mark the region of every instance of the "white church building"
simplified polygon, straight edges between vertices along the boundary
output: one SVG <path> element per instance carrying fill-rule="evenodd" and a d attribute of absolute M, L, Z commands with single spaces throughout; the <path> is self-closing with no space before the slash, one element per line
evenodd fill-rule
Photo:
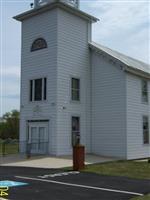
<path fill-rule="evenodd" d="M 21 62 L 21 108 L 20 131 L 20 152 L 26 152 L 29 144 L 31 153 L 39 154 L 60 155 L 67 155 L 72 154 L 72 146 L 76 144 L 80 139 L 80 144 L 85 145 L 86 153 L 91 153 L 99 155 L 116 157 L 124 159 L 133 159 L 150 157 L 150 66 L 142 62 L 129 57 L 96 43 L 92 42 L 92 23 L 98 22 L 98 19 L 84 12 L 79 9 L 79 0 L 35 0 L 34 7 L 30 10 L 14 17 L 14 19 L 22 22 L 22 39 Z"/>

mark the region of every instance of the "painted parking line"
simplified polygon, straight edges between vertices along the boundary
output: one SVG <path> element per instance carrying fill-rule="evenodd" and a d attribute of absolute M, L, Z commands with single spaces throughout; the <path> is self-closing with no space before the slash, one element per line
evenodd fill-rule
<path fill-rule="evenodd" d="M 62 182 L 51 180 L 41 179 L 37 178 L 33 178 L 21 176 L 15 176 L 16 178 L 29 180 L 38 181 L 51 183 L 63 185 L 75 187 L 90 189 L 97 190 L 105 191 L 110 192 L 118 193 L 129 194 L 139 196 L 143 196 L 144 194 L 132 192 L 120 190 L 111 189 L 98 187 L 89 186 L 85 185 L 75 184 L 70 183 Z"/>
<path fill-rule="evenodd" d="M 50 174 L 39 176 L 38 177 L 43 179 L 48 178 L 52 178 L 65 176 L 74 175 L 80 174 L 80 172 L 76 171 L 69 171 L 71 172 L 66 172 L 60 173 Z"/>

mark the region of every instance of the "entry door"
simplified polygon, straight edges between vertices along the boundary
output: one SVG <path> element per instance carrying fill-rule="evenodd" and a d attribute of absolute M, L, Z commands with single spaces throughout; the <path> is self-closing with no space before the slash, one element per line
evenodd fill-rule
<path fill-rule="evenodd" d="M 28 145 L 30 145 L 30 149 L 31 153 L 39 154 L 43 154 L 47 153 L 48 141 L 48 123 L 44 123 L 38 122 L 40 123 L 36 122 L 37 123 L 31 122 L 33 123 L 29 123 L 29 132 Z"/>

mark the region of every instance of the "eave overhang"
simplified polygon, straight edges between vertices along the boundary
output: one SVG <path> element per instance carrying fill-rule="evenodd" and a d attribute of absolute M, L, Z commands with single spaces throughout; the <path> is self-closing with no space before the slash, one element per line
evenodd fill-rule
<path fill-rule="evenodd" d="M 33 9 L 18 15 L 13 17 L 15 19 L 19 21 L 22 21 L 29 18 L 45 12 L 51 10 L 55 8 L 60 8 L 65 10 L 82 18 L 91 22 L 92 23 L 99 21 L 99 19 L 80 10 L 69 5 L 65 3 L 61 2 L 57 1 L 59 2 L 50 3 Z"/>

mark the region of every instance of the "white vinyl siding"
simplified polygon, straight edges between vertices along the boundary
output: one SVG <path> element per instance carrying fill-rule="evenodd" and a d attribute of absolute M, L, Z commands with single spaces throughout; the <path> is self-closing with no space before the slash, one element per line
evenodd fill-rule
<path fill-rule="evenodd" d="M 125 73 L 121 69 L 119 65 L 113 65 L 107 57 L 100 56 L 100 55 L 92 51 L 92 151 L 93 153 L 107 156 L 111 156 L 123 158 L 126 158 L 126 99 L 126 90 Z"/>
<path fill-rule="evenodd" d="M 58 152 L 61 154 L 72 154 L 72 146 L 71 139 L 72 135 L 71 124 L 71 116 L 80 116 L 80 124 L 81 144 L 86 145 L 86 151 L 90 152 L 90 136 L 91 132 L 90 127 L 90 120 L 91 116 L 90 109 L 90 83 L 90 53 L 88 45 L 88 21 L 84 20 L 83 19 L 72 14 L 68 13 L 63 10 L 59 9 L 58 12 L 58 52 L 57 59 L 58 63 L 57 74 L 57 79 L 58 93 L 57 98 L 58 118 L 57 122 L 58 132 L 57 140 L 58 148 Z M 80 80 L 80 90 L 82 93 L 80 96 L 80 101 L 72 101 L 71 98 L 71 81 L 70 81 L 72 77 L 79 78 Z"/>
<path fill-rule="evenodd" d="M 142 78 L 139 77 L 131 74 L 126 74 L 126 78 L 127 96 L 127 151 L 128 159 L 144 158 L 149 157 L 150 157 L 150 145 L 144 145 L 143 142 L 143 116 L 150 116 L 150 106 L 147 104 L 143 104 L 141 101 L 141 82 Z M 150 85 L 150 81 L 148 81 L 149 86 Z M 148 94 L 150 93 L 148 90 Z"/>
<path fill-rule="evenodd" d="M 49 127 L 50 140 L 49 145 L 49 153 L 57 155 L 64 154 L 72 154 L 71 135 L 71 121 L 70 123 L 71 116 L 76 115 L 80 116 L 81 130 L 81 143 L 86 145 L 86 150 L 90 152 L 90 136 L 91 132 L 90 127 L 90 118 L 91 116 L 90 109 L 90 54 L 88 44 L 88 21 L 67 12 L 61 9 L 54 9 L 38 15 L 23 21 L 22 26 L 22 54 L 21 87 L 21 103 L 20 140 L 22 141 L 26 140 L 26 136 L 28 128 L 27 124 L 27 120 L 34 119 L 48 119 L 50 124 Z M 47 100 L 42 102 L 29 102 L 29 81 L 41 77 L 47 77 Z M 71 102 L 70 99 L 70 77 L 80 77 L 80 82 L 82 93 L 80 100 L 80 104 Z M 31 52 L 31 45 L 36 38 L 44 38 L 47 43 L 47 48 L 37 51 Z"/>
<path fill-rule="evenodd" d="M 52 154 L 56 154 L 56 99 L 57 83 L 56 79 L 57 59 L 57 9 L 52 10 L 25 20 L 22 23 L 22 48 L 21 71 L 21 109 L 20 132 L 20 140 L 22 144 L 21 147 L 22 147 L 21 151 L 24 151 L 25 145 L 23 142 L 27 140 L 28 126 L 27 120 L 39 120 L 43 119 L 45 120 L 49 120 L 49 133 L 50 137 L 49 146 L 49 152 Z M 42 77 L 47 77 L 47 100 L 45 101 L 34 102 L 30 102 L 29 98 L 30 90 L 30 85 L 29 87 L 30 80 L 41 78 Z M 31 46 L 34 40 L 40 37 L 45 39 L 47 43 L 48 47 L 38 51 L 31 52 Z"/>

